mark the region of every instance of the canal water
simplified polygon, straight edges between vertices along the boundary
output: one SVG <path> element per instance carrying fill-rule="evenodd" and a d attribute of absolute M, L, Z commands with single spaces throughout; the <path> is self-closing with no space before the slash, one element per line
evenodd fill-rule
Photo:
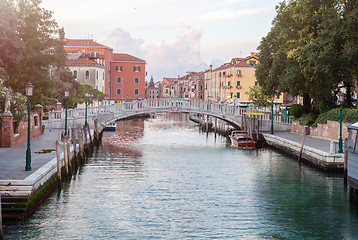
<path fill-rule="evenodd" d="M 104 132 L 102 145 L 72 179 L 65 184 L 61 190 L 53 194 L 32 217 L 20 225 L 5 226 L 5 239 L 336 239 L 358 239 L 358 208 L 349 202 L 349 195 L 342 176 L 323 173 L 305 165 L 301 166 L 294 160 L 269 149 L 249 151 L 232 148 L 228 138 L 200 132 L 198 126 L 188 120 L 188 116 L 184 114 L 163 114 L 154 119 L 142 119 L 117 122 L 117 132 Z"/>

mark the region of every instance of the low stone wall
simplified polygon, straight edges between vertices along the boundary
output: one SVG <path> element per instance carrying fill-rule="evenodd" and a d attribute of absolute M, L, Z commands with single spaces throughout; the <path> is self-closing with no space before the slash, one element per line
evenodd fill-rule
<path fill-rule="evenodd" d="M 327 121 L 327 124 L 318 124 L 318 126 L 317 127 L 313 127 L 307 128 L 307 132 L 306 135 L 309 135 L 313 137 L 321 138 L 336 141 L 340 140 L 339 139 L 340 130 L 339 132 L 340 123 L 335 121 Z M 300 125 L 301 124 L 297 121 L 292 122 L 291 131 L 293 133 L 300 134 L 302 135 L 304 131 L 304 126 Z M 342 138 L 343 140 L 347 138 L 348 136 L 347 125 L 351 125 L 348 123 L 342 123 Z"/>

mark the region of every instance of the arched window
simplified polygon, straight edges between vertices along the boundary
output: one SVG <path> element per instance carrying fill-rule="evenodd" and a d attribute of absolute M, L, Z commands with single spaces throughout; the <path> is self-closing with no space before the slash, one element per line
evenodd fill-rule
<path fill-rule="evenodd" d="M 86 70 L 86 79 L 89 79 L 90 78 L 90 74 L 88 70 Z"/>
<path fill-rule="evenodd" d="M 77 78 L 77 70 L 74 70 L 73 75 L 76 80 Z"/>

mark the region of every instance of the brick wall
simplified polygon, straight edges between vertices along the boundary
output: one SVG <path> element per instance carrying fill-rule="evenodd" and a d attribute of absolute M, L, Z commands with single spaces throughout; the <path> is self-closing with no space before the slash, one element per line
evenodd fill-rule
<path fill-rule="evenodd" d="M 1 147 L 9 147 L 26 142 L 27 141 L 28 125 L 27 118 L 20 122 L 18 127 L 15 131 L 13 128 L 13 124 L 9 124 L 13 120 L 12 116 L 7 116 L 6 119 L 3 116 L 3 122 L 5 119 L 8 124 L 3 124 L 1 131 L 2 132 L 1 141 L 0 140 Z M 36 105 L 35 110 L 31 113 L 30 118 L 31 118 L 30 122 L 31 126 L 31 138 L 37 137 L 42 134 L 42 128 L 43 108 L 41 105 Z"/>
<path fill-rule="evenodd" d="M 314 137 L 332 140 L 337 141 L 339 140 L 339 133 L 340 135 L 339 126 L 340 126 L 339 122 L 333 121 L 327 121 L 327 124 L 318 124 L 317 127 L 310 127 L 307 135 Z M 302 136 L 303 132 L 304 126 L 301 126 L 298 121 L 294 121 L 291 126 L 291 132 L 294 133 L 301 134 Z M 348 137 L 348 133 L 346 125 L 351 125 L 348 123 L 342 123 L 342 138 L 343 140 L 347 138 Z"/>

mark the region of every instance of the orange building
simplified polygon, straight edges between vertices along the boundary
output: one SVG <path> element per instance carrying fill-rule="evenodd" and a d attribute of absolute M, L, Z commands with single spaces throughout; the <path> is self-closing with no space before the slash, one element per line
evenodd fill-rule
<path fill-rule="evenodd" d="M 146 62 L 143 60 L 133 56 L 126 54 L 114 53 L 111 60 L 110 64 L 111 74 L 109 94 L 109 99 L 116 101 L 130 101 L 138 99 L 145 99 L 145 80 L 146 72 L 145 68 Z"/>
<path fill-rule="evenodd" d="M 113 49 L 109 47 L 96 42 L 91 39 L 65 39 L 65 44 L 64 48 L 66 52 L 74 52 L 79 51 L 83 56 L 96 63 L 100 66 L 104 66 L 104 92 L 109 100 L 122 101 L 140 99 L 138 98 L 145 99 L 145 79 L 146 73 L 145 66 L 146 62 L 143 60 L 127 54 L 113 53 Z M 78 71 L 75 73 L 76 70 L 72 70 L 75 76 Z"/>

